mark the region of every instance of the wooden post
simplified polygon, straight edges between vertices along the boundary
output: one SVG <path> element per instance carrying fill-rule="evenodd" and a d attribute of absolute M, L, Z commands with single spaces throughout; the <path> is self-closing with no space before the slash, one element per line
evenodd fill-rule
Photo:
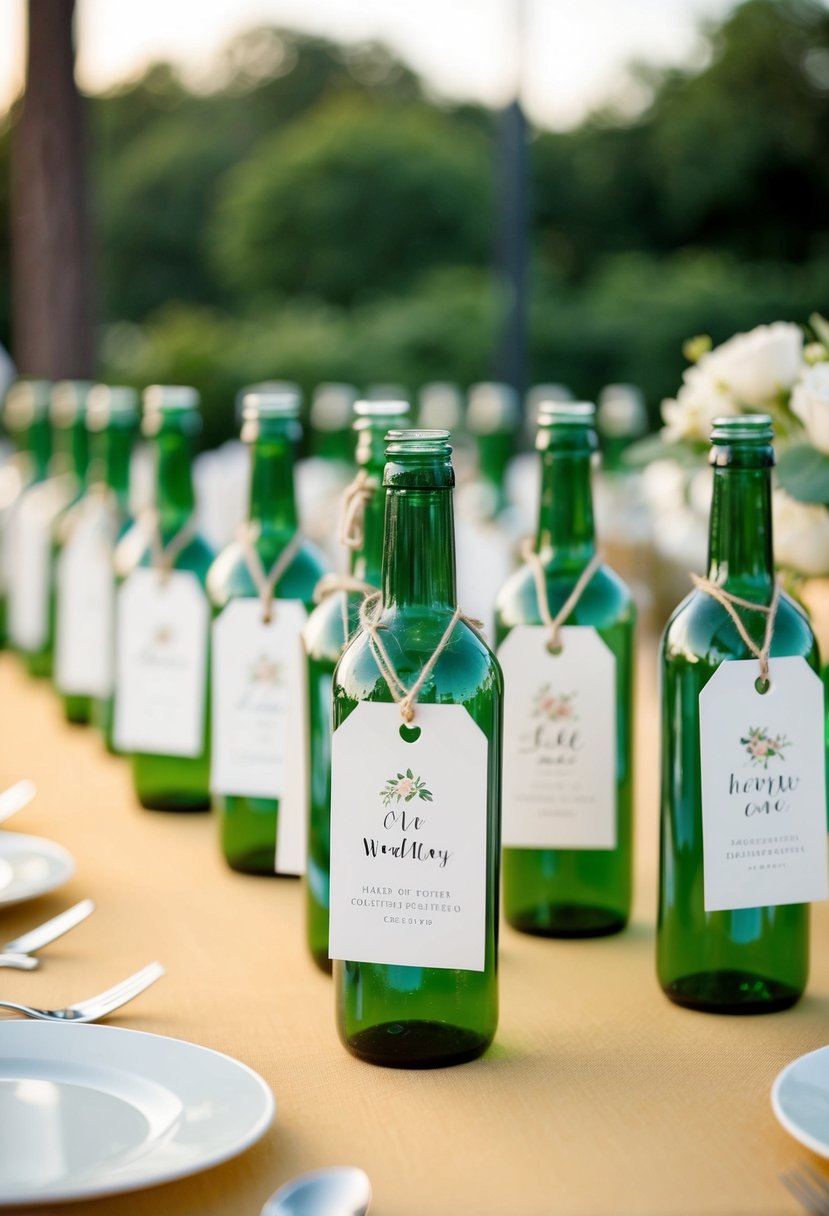
<path fill-rule="evenodd" d="M 95 365 L 90 237 L 86 190 L 83 104 L 74 79 L 73 23 L 75 0 L 28 0 L 28 52 L 26 90 L 12 134 L 11 169 L 12 348 L 19 372 L 52 379 L 92 377 Z"/>

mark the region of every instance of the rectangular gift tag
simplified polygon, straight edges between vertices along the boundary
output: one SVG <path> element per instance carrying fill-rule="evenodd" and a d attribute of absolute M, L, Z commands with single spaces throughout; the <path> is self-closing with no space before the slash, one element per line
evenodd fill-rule
<path fill-rule="evenodd" d="M 156 569 L 140 568 L 131 573 L 117 593 L 115 744 L 122 751 L 186 757 L 197 757 L 203 750 L 208 640 L 208 604 L 198 580 L 192 572 L 174 571 L 164 580 Z"/>
<path fill-rule="evenodd" d="M 333 735 L 332 754 L 330 913 L 330 957 L 370 963 L 483 971 L 485 963 L 487 871 L 488 741 L 463 706 L 418 705 L 412 727 L 403 726 L 400 711 L 395 704 L 360 703 Z"/>
<path fill-rule="evenodd" d="M 65 694 L 85 695 L 103 698 L 110 695 L 113 689 L 115 592 L 113 566 L 112 521 L 111 513 L 105 502 L 89 502 L 80 514 L 58 558 L 56 574 L 57 606 L 55 665 L 55 678 L 58 689 Z"/>
<path fill-rule="evenodd" d="M 508 634 L 498 651 L 505 684 L 504 715 L 503 845 L 516 848 L 614 849 L 617 841 L 616 775 L 617 754 L 616 658 L 594 628 L 579 626 L 561 628 L 562 651 L 555 656 L 546 649 L 550 633 L 541 626 L 518 626 Z"/>
<path fill-rule="evenodd" d="M 827 898 L 826 818 L 823 685 L 802 657 L 770 659 L 768 691 L 760 693 L 755 686 L 760 668 L 755 660 L 723 661 L 699 695 L 705 911 L 715 911 L 808 902 Z"/>
<path fill-rule="evenodd" d="M 50 581 L 51 529 L 54 516 L 51 496 L 48 492 L 48 484 L 44 483 L 26 492 L 13 518 L 9 542 L 9 634 L 15 646 L 24 651 L 34 652 L 40 650 L 48 640 Z"/>
<path fill-rule="evenodd" d="M 213 623 L 212 769 L 210 786 L 214 793 L 279 800 L 279 824 L 275 864 L 278 873 L 304 873 L 306 841 L 307 767 L 304 724 L 306 717 L 304 669 L 301 632 L 308 615 L 300 601 L 274 600 L 272 621 L 265 624 L 259 597 L 233 600 Z"/>

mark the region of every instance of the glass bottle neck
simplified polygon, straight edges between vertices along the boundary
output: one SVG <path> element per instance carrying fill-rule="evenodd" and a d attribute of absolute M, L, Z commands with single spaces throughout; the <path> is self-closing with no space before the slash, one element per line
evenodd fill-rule
<path fill-rule="evenodd" d="M 287 434 L 273 435 L 260 434 L 251 446 L 251 472 L 249 502 L 249 519 L 259 525 L 259 536 L 285 537 L 288 541 L 298 529 L 298 520 L 294 482 L 294 439 Z"/>
<path fill-rule="evenodd" d="M 710 520 L 708 578 L 746 597 L 770 597 L 774 580 L 771 499 L 771 467 L 735 467 L 715 467 L 712 508 Z"/>
<path fill-rule="evenodd" d="M 171 429 L 159 431 L 155 438 L 156 478 L 156 504 L 163 530 L 182 525 L 189 519 L 194 510 L 194 495 L 192 479 L 192 444 L 189 435 Z"/>
<path fill-rule="evenodd" d="M 457 603 L 452 489 L 419 489 L 396 487 L 386 490 L 384 543 L 382 567 L 383 598 L 384 606 L 456 609 Z"/>
<path fill-rule="evenodd" d="M 595 538 L 591 478 L 591 452 L 556 451 L 548 448 L 542 455 L 542 475 L 536 546 L 537 552 L 546 554 L 552 551 L 552 564 L 565 566 L 586 564 L 595 553 Z"/>
<path fill-rule="evenodd" d="M 44 480 L 48 476 L 52 453 L 52 431 L 47 417 L 42 417 L 32 421 L 29 427 L 26 442 L 31 462 L 32 480 L 36 482 Z"/>
<path fill-rule="evenodd" d="M 134 435 L 132 429 L 120 427 L 109 427 L 103 435 L 103 476 L 107 485 L 114 494 L 120 509 L 126 513 L 129 503 L 130 474 Z"/>

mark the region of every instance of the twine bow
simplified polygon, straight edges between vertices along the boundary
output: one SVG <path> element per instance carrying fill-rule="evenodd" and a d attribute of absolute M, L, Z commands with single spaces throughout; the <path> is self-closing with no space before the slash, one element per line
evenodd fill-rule
<path fill-rule="evenodd" d="M 735 625 L 739 635 L 750 652 L 759 661 L 761 681 L 767 682 L 769 675 L 769 659 L 777 610 L 781 593 L 780 580 L 776 577 L 771 601 L 768 606 L 755 603 L 727 592 L 720 586 L 708 579 L 692 574 L 690 576 L 696 588 L 713 599 L 723 607 Z M 738 607 L 765 615 L 766 623 L 762 645 L 758 647 L 749 634 L 737 611 Z"/>
<path fill-rule="evenodd" d="M 548 647 L 553 652 L 558 653 L 562 650 L 561 629 L 575 609 L 585 590 L 602 563 L 602 557 L 596 552 L 580 575 L 573 589 L 555 616 L 551 612 L 547 590 L 546 574 L 541 557 L 535 550 L 530 539 L 525 539 L 521 547 L 521 557 L 530 568 L 534 579 L 539 614 L 549 633 Z"/>
<path fill-rule="evenodd" d="M 303 537 L 297 531 L 291 540 L 282 550 L 272 565 L 269 571 L 265 570 L 255 544 L 260 534 L 260 526 L 249 521 L 241 525 L 238 532 L 238 542 L 242 550 L 248 569 L 256 587 L 262 604 L 263 616 L 263 623 L 270 624 L 273 619 L 273 603 L 276 586 L 301 547 Z"/>

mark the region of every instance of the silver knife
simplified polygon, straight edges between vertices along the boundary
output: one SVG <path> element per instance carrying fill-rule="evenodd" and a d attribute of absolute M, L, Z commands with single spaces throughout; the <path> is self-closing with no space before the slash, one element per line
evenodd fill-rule
<path fill-rule="evenodd" d="M 93 900 L 85 899 L 62 913 L 1 947 L 0 952 L 8 954 L 30 954 L 51 943 L 90 916 L 96 906 Z"/>
<path fill-rule="evenodd" d="M 9 818 L 29 803 L 36 795 L 36 785 L 30 780 L 24 779 L 17 782 L 0 793 L 0 822 Z"/>

